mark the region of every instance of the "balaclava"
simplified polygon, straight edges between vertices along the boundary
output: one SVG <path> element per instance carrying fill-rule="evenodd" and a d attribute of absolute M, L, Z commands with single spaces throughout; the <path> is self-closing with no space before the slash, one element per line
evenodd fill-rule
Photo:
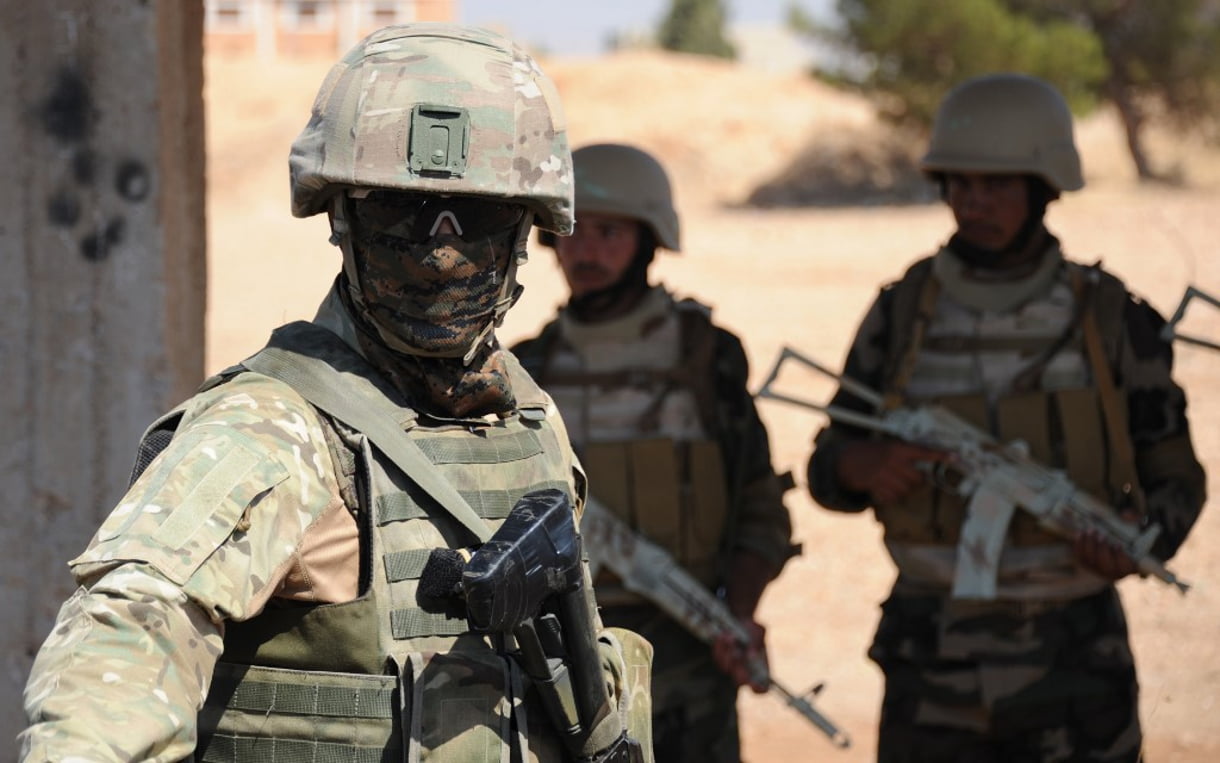
<path fill-rule="evenodd" d="M 523 292 L 515 277 L 532 221 L 522 205 L 474 197 L 428 195 L 376 190 L 338 198 L 332 210 L 335 235 L 344 251 L 344 270 L 340 294 L 358 326 L 361 349 L 413 404 L 436 416 L 461 417 L 508 413 L 516 406 L 494 329 Z"/>

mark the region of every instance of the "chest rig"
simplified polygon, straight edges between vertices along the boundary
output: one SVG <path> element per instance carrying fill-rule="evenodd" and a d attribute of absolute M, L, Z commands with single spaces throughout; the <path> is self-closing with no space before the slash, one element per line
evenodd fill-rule
<path fill-rule="evenodd" d="M 1116 385 L 1110 359 L 1117 354 L 1126 294 L 1119 283 L 1096 268 L 1064 263 L 1065 277 L 1042 301 L 1044 326 L 1031 319 L 1023 336 L 994 335 L 983 326 L 965 332 L 944 314 L 941 285 L 932 272 L 932 260 L 923 260 L 894 288 L 890 359 L 885 371 L 885 394 L 888 405 L 936 403 L 1003 441 L 1024 441 L 1033 459 L 1064 472 L 1081 488 L 1119 509 L 1143 510 L 1127 423 L 1126 392 Z M 939 586 L 952 576 L 953 554 L 966 513 L 965 500 L 928 483 L 897 504 L 878 506 L 875 511 L 885 530 L 886 544 L 906 578 Z M 1031 515 L 1018 510 L 1009 525 L 1006 542 L 1008 569 L 1001 561 L 1000 594 L 1023 598 L 1053 591 L 1096 588 L 1097 579 L 1076 569 L 1065 540 L 1042 529 Z M 1017 358 L 1005 383 L 988 388 L 982 380 L 986 354 Z M 973 373 L 980 378 L 976 385 L 966 381 Z"/>
<path fill-rule="evenodd" d="M 556 322 L 549 324 L 535 341 L 517 351 L 527 369 L 552 396 L 560 408 L 598 500 L 632 528 L 668 551 L 682 566 L 709 588 L 719 586 L 726 529 L 732 521 L 732 489 L 725 447 L 719 437 L 730 425 L 717 399 L 716 330 L 703 306 L 689 300 L 672 304 L 663 320 L 676 322 L 672 352 L 664 365 L 626 365 L 602 371 L 583 368 L 579 350 Z M 604 606 L 644 604 L 646 599 L 625 590 L 612 572 L 602 569 L 595 580 L 598 602 Z M 695 421 L 681 430 L 666 422 L 661 410 L 683 397 Z M 581 422 L 590 419 L 590 409 L 594 418 L 620 417 L 614 436 L 600 436 L 597 431 L 580 432 Z M 654 341 L 655 335 L 624 337 L 618 354 L 626 358 L 642 358 L 631 346 Z M 642 403 L 633 408 L 620 407 L 612 398 L 626 389 L 633 391 Z"/>
<path fill-rule="evenodd" d="M 528 680 L 495 637 L 470 632 L 459 599 L 430 600 L 418 591 L 424 564 L 434 548 L 461 548 L 486 539 L 525 493 L 549 487 L 572 493 L 566 449 L 546 419 L 545 398 L 518 366 L 510 361 L 510 376 L 521 407 L 517 415 L 492 422 L 440 422 L 422 419 L 335 335 L 312 324 L 296 323 L 276 331 L 268 347 L 244 363 L 245 369 L 288 383 L 320 412 L 345 502 L 356 515 L 361 535 L 360 597 L 348 603 L 311 606 L 274 606 L 248 621 L 227 623 L 222 658 L 200 717 L 199 761 L 343 761 L 508 760 L 509 749 L 530 750 L 538 760 L 559 760 L 558 746 L 542 712 L 526 717 Z"/>

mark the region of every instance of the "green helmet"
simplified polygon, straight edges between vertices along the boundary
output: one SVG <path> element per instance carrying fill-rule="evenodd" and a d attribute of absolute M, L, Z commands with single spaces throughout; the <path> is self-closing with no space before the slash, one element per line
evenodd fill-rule
<path fill-rule="evenodd" d="M 491 197 L 516 201 L 532 209 L 540 227 L 566 236 L 572 229 L 572 171 L 564 118 L 556 87 L 527 53 L 510 40 L 486 30 L 438 23 L 417 23 L 383 28 L 364 39 L 330 70 L 315 99 L 310 121 L 292 145 L 289 161 L 293 215 L 304 218 L 326 210 L 332 197 L 345 188 L 379 188 L 418 192 Z"/>
<path fill-rule="evenodd" d="M 999 73 L 969 79 L 951 90 L 942 102 L 935 119 L 929 149 L 920 164 L 925 173 L 967 172 L 1026 173 L 1039 176 L 1058 191 L 1078 190 L 1084 186 L 1079 155 L 1074 143 L 1072 118 L 1068 105 L 1058 91 L 1047 82 L 1031 76 L 1012 73 Z"/>
<path fill-rule="evenodd" d="M 660 245 L 675 252 L 680 250 L 679 220 L 673 202 L 670 182 L 664 169 L 652 155 L 632 146 L 621 144 L 594 144 L 581 147 L 573 152 L 575 180 L 575 199 L 577 214 L 594 213 L 626 217 L 641 221 L 649 227 Z"/>

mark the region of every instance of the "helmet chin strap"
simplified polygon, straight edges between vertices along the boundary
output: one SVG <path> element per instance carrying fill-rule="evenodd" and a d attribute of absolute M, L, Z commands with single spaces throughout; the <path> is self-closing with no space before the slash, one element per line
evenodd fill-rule
<path fill-rule="evenodd" d="M 439 353 L 411 346 L 371 318 L 360 288 L 360 276 L 357 266 L 345 194 L 338 194 L 331 199 L 331 243 L 339 247 L 342 253 L 343 271 L 346 277 L 348 293 L 352 303 L 363 315 L 353 317 L 368 322 L 387 347 L 400 353 L 424 357 L 451 358 L 460 357 L 454 353 Z M 527 241 L 533 222 L 532 215 L 526 213 L 519 224 L 497 300 L 488 320 L 461 357 L 463 366 L 469 366 L 482 348 L 492 344 L 495 329 L 501 325 L 507 312 L 519 299 L 523 290 L 516 278 L 518 266 L 527 260 Z"/>

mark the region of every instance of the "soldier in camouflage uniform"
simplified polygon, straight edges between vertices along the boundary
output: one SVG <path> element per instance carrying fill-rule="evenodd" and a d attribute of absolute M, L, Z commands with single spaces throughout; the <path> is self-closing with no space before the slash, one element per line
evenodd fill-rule
<path fill-rule="evenodd" d="M 205 383 L 200 392 L 149 428 L 129 491 L 71 568 L 79 584 L 38 655 L 24 697 L 30 724 L 20 737 L 24 760 L 279 761 L 557 761 L 571 759 L 506 636 L 471 632 L 460 597 L 426 595 L 420 576 L 431 550 L 460 548 L 487 537 L 524 493 L 555 487 L 581 507 L 586 483 L 553 404 L 495 339 L 494 329 L 521 292 L 515 276 L 533 222 L 561 236 L 572 231 L 570 155 L 556 90 L 530 57 L 508 40 L 485 31 L 438 23 L 380 29 L 352 50 L 328 75 L 290 155 L 292 210 L 299 218 L 327 212 L 343 268 L 315 318 L 278 328 L 265 349 Z M 649 754 L 648 643 L 625 630 L 602 630 L 589 594 L 583 614 L 601 634 L 598 647 L 613 706 L 590 727 L 579 752 L 590 760 L 626 727 Z"/>
<path fill-rule="evenodd" d="M 1059 93 L 1039 79 L 999 73 L 970 80 L 949 93 L 938 112 L 923 170 L 939 184 L 958 230 L 934 256 L 915 262 L 902 279 L 883 288 L 862 322 L 845 364 L 845 375 L 882 391 L 891 404 L 936 401 L 1004 440 L 1023 439 L 1040 462 L 1065 470 L 1071 479 L 1136 522 L 1157 522 L 1164 530 L 1151 552 L 1168 560 L 1182 543 L 1205 501 L 1204 473 L 1193 452 L 1182 391 L 1171 378 L 1172 348 L 1158 336 L 1164 320 L 1102 268 L 1069 262 L 1042 220 L 1047 203 L 1084 185 L 1068 108 Z M 809 467 L 810 492 L 826 508 L 854 513 L 872 505 L 899 573 L 869 653 L 886 678 L 878 749 L 880 761 L 1137 761 L 1142 753 L 1136 678 L 1123 610 L 1113 582 L 1135 570 L 1131 560 L 1091 534 L 1071 543 L 1042 529 L 1019 509 L 1007 529 L 995 601 L 953 599 L 950 593 L 964 502 L 925 480 L 927 463 L 945 461 L 945 455 L 836 424 L 820 432 Z M 833 404 L 864 410 L 868 406 L 841 389 Z"/>
<path fill-rule="evenodd" d="M 574 151 L 577 225 L 573 236 L 561 239 L 541 234 L 542 243 L 553 246 L 571 291 L 569 302 L 539 336 L 513 347 L 523 365 L 554 398 L 590 477 L 591 494 L 631 527 L 665 549 L 710 590 L 721 592 L 731 610 L 757 635 L 752 649 L 765 653 L 762 628 L 753 619 L 762 591 L 793 553 L 789 515 L 782 501 L 783 485 L 772 469 L 767 435 L 747 388 L 748 364 L 739 339 L 711 322 L 710 309 L 692 300 L 677 300 L 664 286 L 648 284 L 648 269 L 657 247 L 679 250 L 679 225 L 666 172 L 652 156 L 632 146 L 597 143 Z M 653 731 L 658 761 L 737 761 L 740 755 L 736 709 L 737 688 L 747 681 L 743 655 L 727 637 L 711 649 L 643 597 L 626 591 L 609 570 L 594 579 L 603 622 L 636 630 L 654 644 Z"/>

